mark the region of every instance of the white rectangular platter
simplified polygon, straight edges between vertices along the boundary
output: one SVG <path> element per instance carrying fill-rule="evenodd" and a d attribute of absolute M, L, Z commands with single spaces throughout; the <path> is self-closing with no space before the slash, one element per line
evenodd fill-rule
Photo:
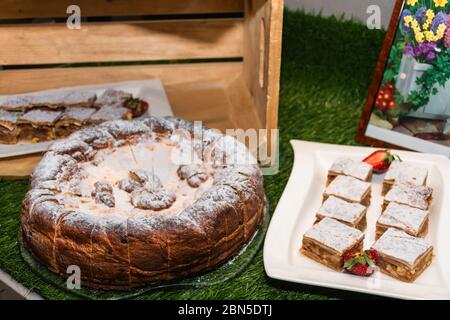
<path fill-rule="evenodd" d="M 429 172 L 428 185 L 434 188 L 433 201 L 431 210 L 429 235 L 425 239 L 434 246 L 433 264 L 413 283 L 405 283 L 385 275 L 378 271 L 370 279 L 334 271 L 303 256 L 299 251 L 303 234 L 314 224 L 316 212 L 321 204 L 328 170 L 337 157 L 347 157 L 362 160 L 376 149 L 369 148 L 322 144 L 292 140 L 295 157 L 294 164 L 289 181 L 274 213 L 266 236 L 264 248 L 264 265 L 268 277 L 298 283 L 404 299 L 450 299 L 450 160 L 444 156 L 402 151 L 393 151 L 405 161 L 428 168 Z M 376 222 L 381 212 L 382 197 L 381 192 L 383 175 L 373 175 L 372 203 L 368 210 L 367 217 L 368 225 L 365 235 L 364 249 L 368 248 L 374 243 Z"/>
<path fill-rule="evenodd" d="M 149 102 L 149 111 L 141 117 L 152 116 L 161 117 L 174 115 L 173 114 L 172 110 L 162 83 L 158 78 L 153 80 L 141 80 L 101 84 L 97 85 L 91 85 L 71 87 L 67 87 L 36 92 L 26 94 L 43 95 L 51 93 L 62 93 L 76 90 L 85 91 L 90 91 L 95 92 L 99 96 L 108 89 L 119 89 L 131 93 L 134 97 L 138 97 Z M 28 154 L 46 151 L 53 141 L 47 141 L 49 142 L 33 143 L 20 143 L 13 145 L 0 144 L 0 158 L 3 158 Z M 0 100 L 4 99 L 8 96 L 0 96 Z"/>

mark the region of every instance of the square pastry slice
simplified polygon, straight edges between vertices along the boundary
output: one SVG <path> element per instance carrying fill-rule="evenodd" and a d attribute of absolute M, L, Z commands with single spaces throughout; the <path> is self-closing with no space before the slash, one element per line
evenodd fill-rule
<path fill-rule="evenodd" d="M 342 271 L 344 263 L 343 256 L 347 253 L 360 252 L 363 247 L 364 234 L 359 230 L 348 226 L 331 218 L 324 218 L 304 234 L 302 244 L 301 253 L 313 260 L 337 271 Z"/>
<path fill-rule="evenodd" d="M 333 196 L 342 199 L 348 202 L 359 203 L 367 207 L 370 205 L 371 197 L 371 183 L 362 181 L 352 177 L 346 176 L 337 176 L 324 191 L 323 198 L 325 202 L 328 197 Z"/>
<path fill-rule="evenodd" d="M 18 140 L 19 131 L 17 121 L 24 114 L 21 112 L 14 112 L 10 111 L 0 110 L 0 144 L 16 144 Z"/>
<path fill-rule="evenodd" d="M 428 170 L 426 168 L 415 165 L 405 162 L 398 161 L 394 161 L 391 165 L 388 171 L 385 176 L 383 183 L 383 196 L 396 184 L 405 183 L 410 183 L 416 185 L 425 185 L 427 181 L 428 174 Z"/>
<path fill-rule="evenodd" d="M 41 94 L 33 96 L 31 101 L 31 105 L 35 107 L 44 107 L 52 109 L 56 109 L 66 107 L 91 107 L 94 103 L 97 97 L 95 93 L 86 91 L 70 91 L 72 92 L 59 93 Z"/>
<path fill-rule="evenodd" d="M 111 89 L 107 89 L 98 99 L 96 102 L 97 106 L 112 105 L 123 106 L 123 103 L 128 99 L 132 97 L 131 93 L 126 92 L 121 90 Z"/>
<path fill-rule="evenodd" d="M 57 111 L 36 109 L 32 109 L 19 118 L 17 122 L 18 122 L 20 130 L 19 136 L 20 140 L 30 140 L 34 142 L 51 140 L 55 139 L 55 132 L 54 125 L 63 112 Z"/>
<path fill-rule="evenodd" d="M 390 228 L 396 228 L 416 237 L 425 237 L 428 231 L 429 216 L 429 212 L 415 208 L 410 207 L 406 205 L 399 204 L 392 202 L 387 207 L 383 214 L 379 218 L 376 225 L 376 239 L 380 238 L 385 231 Z"/>
<path fill-rule="evenodd" d="M 389 192 L 385 196 L 383 204 L 383 210 L 386 209 L 387 205 L 391 202 L 407 205 L 411 207 L 416 208 L 423 210 L 428 210 L 431 204 L 432 198 L 433 189 L 430 187 L 422 185 L 418 186 L 410 183 L 401 183 L 403 184 L 398 184 L 391 188 Z"/>
<path fill-rule="evenodd" d="M 126 120 L 132 120 L 132 114 L 130 109 L 117 105 L 104 105 L 90 117 L 89 122 L 91 124 L 98 124 L 106 121 L 123 119 Z"/>
<path fill-rule="evenodd" d="M 342 175 L 350 176 L 358 179 L 364 181 L 370 181 L 372 177 L 373 171 L 373 167 L 366 163 L 347 158 L 338 158 L 332 165 L 328 172 L 328 178 L 327 185 L 333 181 L 337 176 Z"/>
<path fill-rule="evenodd" d="M 9 96 L 4 98 L 0 100 L 0 109 L 12 111 L 18 111 L 22 112 L 31 107 L 31 103 L 32 97 L 27 95 L 21 95 L 17 96 Z"/>
<path fill-rule="evenodd" d="M 433 252 L 433 247 L 421 238 L 414 237 L 402 231 L 390 227 L 372 246 L 378 253 L 378 266 L 382 272 L 399 280 L 407 282 L 414 282 L 432 262 Z"/>
<path fill-rule="evenodd" d="M 335 197 L 331 195 L 322 205 L 318 211 L 316 215 L 316 222 L 319 222 L 326 217 L 335 219 L 351 227 L 364 231 L 367 226 L 367 222 L 366 218 L 367 208 L 359 203 L 351 203 Z"/>
<path fill-rule="evenodd" d="M 73 108 L 68 108 L 63 112 L 61 116 L 58 120 L 55 126 L 56 130 L 56 135 L 59 137 L 65 137 L 69 135 L 83 126 L 86 125 L 91 116 L 97 111 L 95 108 L 81 107 L 71 107 Z"/>

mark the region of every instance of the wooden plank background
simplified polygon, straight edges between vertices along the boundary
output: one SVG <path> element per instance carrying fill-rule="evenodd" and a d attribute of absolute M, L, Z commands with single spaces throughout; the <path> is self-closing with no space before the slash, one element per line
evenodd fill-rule
<path fill-rule="evenodd" d="M 76 4 L 80 7 L 82 16 L 120 16 L 153 15 L 188 14 L 231 13 L 242 12 L 244 0 L 180 0 L 176 1 L 162 0 L 77 0 L 76 2 L 69 0 L 46 0 L 42 1 L 32 0 L 0 0 L 0 19 L 54 18 L 61 17 L 67 17 L 66 10 L 69 5 Z"/>
<path fill-rule="evenodd" d="M 30 24 L 0 25 L 0 43 L 9 45 L 0 46 L 0 65 L 52 64 L 61 63 L 160 60 L 242 57 L 243 35 L 243 22 L 241 18 L 229 18 L 231 19 L 184 20 L 90 23 L 83 24 L 81 30 L 69 30 L 64 23 L 52 24 Z"/>

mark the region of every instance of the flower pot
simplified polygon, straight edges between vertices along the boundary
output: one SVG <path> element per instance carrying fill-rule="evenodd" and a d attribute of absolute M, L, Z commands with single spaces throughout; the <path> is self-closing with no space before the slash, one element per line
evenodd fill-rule
<path fill-rule="evenodd" d="M 399 72 L 396 83 L 396 87 L 400 94 L 405 98 L 413 91 L 419 89 L 417 81 L 432 65 L 424 63 L 420 63 L 413 57 L 409 55 L 403 55 Z M 411 116 L 428 119 L 438 119 L 450 117 L 450 79 L 444 87 L 437 85 L 438 91 L 437 95 L 430 96 L 430 100 L 428 104 L 409 114 Z"/>

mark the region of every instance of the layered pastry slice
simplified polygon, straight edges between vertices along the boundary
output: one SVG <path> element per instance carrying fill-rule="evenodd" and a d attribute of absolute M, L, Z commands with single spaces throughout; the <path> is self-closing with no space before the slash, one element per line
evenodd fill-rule
<path fill-rule="evenodd" d="M 133 117 L 131 110 L 123 106 L 124 101 L 132 95 L 120 90 L 108 89 L 100 96 L 95 104 L 101 108 L 91 116 L 89 120 L 90 124 L 97 124 L 101 123 L 105 121 L 125 119 L 126 120 L 131 120 Z"/>
<path fill-rule="evenodd" d="M 415 237 L 426 237 L 428 230 L 429 216 L 429 212 L 415 208 L 410 207 L 406 205 L 399 204 L 392 202 L 387 207 L 383 214 L 379 218 L 376 225 L 376 239 L 380 238 L 383 233 L 390 228 L 395 228 L 403 231 Z"/>
<path fill-rule="evenodd" d="M 311 259 L 330 268 L 338 271 L 342 271 L 344 263 L 344 254 L 362 251 L 363 247 L 364 234 L 359 230 L 348 226 L 331 218 L 324 218 L 304 234 L 301 247 L 300 252 Z"/>
<path fill-rule="evenodd" d="M 31 106 L 36 107 L 43 107 L 51 109 L 67 108 L 76 107 L 92 107 L 97 97 L 95 93 L 86 91 L 70 91 L 72 92 L 46 94 L 33 96 L 31 100 Z"/>
<path fill-rule="evenodd" d="M 424 210 L 428 210 L 430 206 L 432 201 L 432 197 L 433 189 L 430 187 L 422 185 L 417 186 L 417 185 L 410 183 L 403 183 L 401 184 L 396 184 L 389 190 L 384 199 L 383 206 L 383 210 L 385 210 L 389 203 L 394 202 L 400 204 L 407 205 L 413 208 Z"/>
<path fill-rule="evenodd" d="M 337 176 L 342 175 L 353 177 L 363 181 L 370 181 L 372 177 L 373 171 L 373 167 L 366 163 L 347 158 L 338 158 L 332 165 L 328 172 L 327 185 L 333 181 Z"/>
<path fill-rule="evenodd" d="M 19 130 L 17 123 L 17 120 L 24 114 L 21 112 L 14 112 L 10 111 L 0 110 L 0 144 L 16 144 L 18 140 Z"/>
<path fill-rule="evenodd" d="M 132 97 L 133 96 L 129 93 L 122 90 L 112 89 L 108 89 L 96 100 L 96 105 L 101 106 L 99 107 L 106 105 L 118 105 L 123 106 L 123 103 L 128 99 Z"/>
<path fill-rule="evenodd" d="M 55 125 L 56 133 L 57 137 L 62 138 L 66 137 L 77 130 L 86 125 L 93 114 L 97 111 L 95 108 L 81 107 L 75 107 L 71 108 L 68 108 L 63 112 L 61 116 L 58 120 Z"/>
<path fill-rule="evenodd" d="M 319 222 L 326 217 L 335 219 L 351 227 L 364 231 L 367 226 L 367 222 L 366 218 L 367 208 L 359 203 L 351 203 L 338 198 L 331 195 L 322 205 L 318 211 L 316 215 L 316 222 Z"/>
<path fill-rule="evenodd" d="M 11 96 L 0 100 L 0 109 L 3 110 L 14 111 L 23 112 L 27 109 L 30 108 L 30 105 L 32 97 L 23 95 L 21 96 Z"/>
<path fill-rule="evenodd" d="M 104 105 L 89 118 L 88 122 L 91 124 L 99 124 L 106 121 L 119 120 L 121 119 L 126 120 L 132 120 L 132 112 L 127 108 L 123 107 L 119 105 Z"/>
<path fill-rule="evenodd" d="M 414 282 L 432 262 L 433 254 L 433 247 L 421 238 L 414 237 L 402 231 L 390 227 L 372 246 L 378 253 L 378 257 L 377 261 L 379 267 L 382 272 L 399 280 L 407 282 Z"/>
<path fill-rule="evenodd" d="M 19 137 L 20 140 L 30 141 L 35 142 L 51 140 L 56 138 L 54 125 L 63 112 L 57 111 L 36 109 L 32 109 L 26 113 L 22 116 L 18 118 L 17 122 L 20 128 Z"/>
<path fill-rule="evenodd" d="M 371 183 L 362 181 L 352 177 L 346 176 L 338 176 L 329 185 L 324 192 L 323 196 L 323 200 L 326 201 L 330 196 L 334 196 L 343 200 L 354 203 L 359 203 L 367 207 L 370 205 L 371 197 Z"/>
<path fill-rule="evenodd" d="M 409 183 L 415 185 L 421 186 L 426 184 L 428 175 L 428 171 L 426 168 L 414 165 L 409 163 L 398 161 L 394 161 L 391 165 L 388 171 L 385 176 L 383 183 L 383 190 L 382 192 L 384 196 L 395 184 L 405 183 Z"/>

